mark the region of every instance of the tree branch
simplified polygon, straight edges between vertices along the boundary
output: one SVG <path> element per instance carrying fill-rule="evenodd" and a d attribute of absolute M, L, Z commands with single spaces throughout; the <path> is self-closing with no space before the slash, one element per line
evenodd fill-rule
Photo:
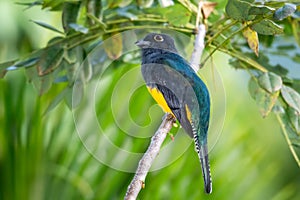
<path fill-rule="evenodd" d="M 204 40 L 206 33 L 206 28 L 204 24 L 200 24 L 198 27 L 197 33 L 195 37 L 194 45 L 194 49 L 191 56 L 190 62 L 191 66 L 194 70 L 197 73 L 200 67 L 200 58 L 202 57 L 202 53 L 204 49 L 205 45 Z"/>
<path fill-rule="evenodd" d="M 144 184 L 146 176 L 151 166 L 159 152 L 161 146 L 168 132 L 169 132 L 173 125 L 174 121 L 174 117 L 170 114 L 169 113 L 164 116 L 164 119 L 160 126 L 153 137 L 151 138 L 151 142 L 147 150 L 144 155 L 139 162 L 135 175 L 128 188 L 124 199 L 127 200 L 135 200 L 137 197 L 141 189 L 144 188 Z"/>

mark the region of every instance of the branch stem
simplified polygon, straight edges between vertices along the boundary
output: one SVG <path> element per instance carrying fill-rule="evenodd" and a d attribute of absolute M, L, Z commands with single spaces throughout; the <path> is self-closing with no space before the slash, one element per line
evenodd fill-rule
<path fill-rule="evenodd" d="M 138 197 L 139 192 L 144 186 L 145 179 L 150 168 L 158 154 L 161 146 L 166 137 L 168 132 L 170 131 L 172 127 L 174 122 L 174 118 L 172 114 L 167 113 L 164 117 L 163 121 L 158 129 L 154 135 L 151 139 L 151 142 L 147 150 L 139 162 L 135 175 L 128 188 L 124 199 L 127 200 L 134 200 Z"/>

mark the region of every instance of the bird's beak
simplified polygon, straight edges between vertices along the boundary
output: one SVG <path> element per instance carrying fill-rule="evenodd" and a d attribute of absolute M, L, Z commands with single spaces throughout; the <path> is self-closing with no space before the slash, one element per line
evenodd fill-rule
<path fill-rule="evenodd" d="M 135 43 L 136 45 L 141 48 L 145 48 L 150 46 L 150 42 L 149 41 L 139 40 L 136 42 Z"/>

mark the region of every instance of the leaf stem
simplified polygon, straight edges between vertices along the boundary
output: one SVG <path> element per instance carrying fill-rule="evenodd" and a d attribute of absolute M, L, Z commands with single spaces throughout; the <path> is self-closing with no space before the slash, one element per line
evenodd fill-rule
<path fill-rule="evenodd" d="M 244 26 L 242 27 L 228 36 L 228 37 L 217 46 L 214 48 L 212 52 L 210 52 L 210 54 L 202 61 L 201 65 L 204 65 L 213 54 L 221 47 L 227 42 L 234 36 L 244 30 L 247 26 Z"/>
<path fill-rule="evenodd" d="M 277 120 L 278 120 L 280 125 L 283 132 L 283 134 L 288 144 L 290 150 L 295 160 L 299 167 L 300 167 L 300 161 L 293 147 L 292 143 L 289 138 L 288 135 L 288 134 L 285 128 L 285 124 L 284 123 L 279 115 L 280 114 L 276 114 Z"/>
<path fill-rule="evenodd" d="M 207 46 L 216 38 L 221 34 L 225 32 L 223 31 L 225 31 L 234 25 L 237 24 L 238 21 L 234 20 L 236 21 L 233 21 L 225 26 L 225 27 L 220 30 L 215 34 L 206 42 L 206 46 Z"/>
<path fill-rule="evenodd" d="M 219 47 L 219 48 L 213 45 L 209 45 L 212 47 L 216 49 L 218 48 L 218 50 L 238 59 L 244 62 L 245 62 L 250 65 L 254 68 L 263 72 L 268 72 L 268 70 L 254 60 L 244 55 L 239 54 L 241 53 L 231 51 L 225 48 L 223 48 Z"/>

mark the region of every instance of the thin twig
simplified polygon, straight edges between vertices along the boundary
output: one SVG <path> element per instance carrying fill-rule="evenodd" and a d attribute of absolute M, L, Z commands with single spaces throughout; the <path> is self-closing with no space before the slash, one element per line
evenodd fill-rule
<path fill-rule="evenodd" d="M 124 199 L 127 200 L 135 200 L 137 197 L 141 189 L 144 188 L 144 184 L 146 176 L 154 160 L 158 154 L 161 146 L 166 137 L 167 133 L 169 132 L 173 125 L 174 121 L 174 117 L 170 114 L 166 114 L 163 121 L 153 137 L 151 138 L 151 142 L 147 150 L 144 155 L 139 162 L 135 175 L 128 188 Z"/>

